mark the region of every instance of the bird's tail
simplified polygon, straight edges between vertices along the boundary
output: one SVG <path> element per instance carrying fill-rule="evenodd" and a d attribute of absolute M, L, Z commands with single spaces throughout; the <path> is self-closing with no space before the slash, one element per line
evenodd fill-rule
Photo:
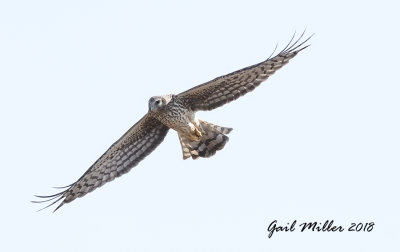
<path fill-rule="evenodd" d="M 203 121 L 199 120 L 202 135 L 198 141 L 190 139 L 184 135 L 178 133 L 182 149 L 183 155 L 183 159 L 188 159 L 186 158 L 192 157 L 192 159 L 196 159 L 199 157 L 210 157 L 214 155 L 217 151 L 223 149 L 225 145 L 229 139 L 225 134 L 229 134 L 232 130 L 232 128 L 223 127 L 219 126 Z"/>

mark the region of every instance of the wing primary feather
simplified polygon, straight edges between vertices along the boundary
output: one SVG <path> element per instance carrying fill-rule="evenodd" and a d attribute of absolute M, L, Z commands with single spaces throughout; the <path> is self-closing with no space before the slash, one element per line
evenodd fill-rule
<path fill-rule="evenodd" d="M 294 39 L 296 35 L 296 31 L 295 31 L 292 37 L 288 43 L 281 51 L 282 52 L 286 51 L 291 44 Z"/>
<path fill-rule="evenodd" d="M 55 189 L 64 189 L 72 186 L 74 183 L 71 183 L 70 185 L 59 187 L 52 187 Z"/>
<path fill-rule="evenodd" d="M 273 56 L 276 51 L 278 47 L 278 43 L 277 43 L 273 51 L 267 59 L 268 60 Z"/>
<path fill-rule="evenodd" d="M 43 203 L 48 202 L 53 200 L 55 201 L 46 206 L 38 210 L 38 212 L 43 210 L 53 205 L 58 202 L 65 197 L 63 195 L 68 189 L 59 193 L 47 196 L 35 195 L 33 196 L 40 198 L 45 198 L 45 200 L 41 200 L 31 201 L 33 203 Z"/>
<path fill-rule="evenodd" d="M 31 201 L 33 203 L 42 203 L 46 202 L 51 201 L 57 198 L 58 197 L 54 197 L 54 198 L 47 199 L 45 200 Z"/>
<path fill-rule="evenodd" d="M 302 38 L 304 36 L 305 30 L 304 30 L 299 37 L 300 38 L 297 38 L 295 42 L 291 44 L 288 48 L 285 48 L 285 50 L 283 50 L 288 52 L 292 51 L 293 48 Z"/>
<path fill-rule="evenodd" d="M 295 45 L 297 44 L 299 40 L 298 40 L 289 48 L 287 48 L 289 49 L 285 52 L 290 53 L 297 50 L 297 52 L 299 52 L 310 46 L 311 45 L 304 46 L 303 48 L 297 49 L 302 46 L 312 38 L 314 34 L 313 34 L 307 38 L 307 39 L 300 43 L 301 44 Z M 304 32 L 302 35 L 303 36 Z"/>
<path fill-rule="evenodd" d="M 62 194 L 64 192 L 61 192 L 56 194 L 43 196 L 39 195 L 34 195 L 35 197 L 42 198 L 53 198 L 58 196 Z"/>
<path fill-rule="evenodd" d="M 64 198 L 62 197 L 59 198 L 50 204 L 36 211 L 38 212 L 48 208 L 49 207 L 57 203 L 58 202 Z M 63 204 L 59 204 L 61 205 L 57 207 L 53 212 L 54 212 Z M 41 202 L 33 202 L 36 203 L 43 203 Z M 45 202 L 47 201 L 42 201 Z"/>

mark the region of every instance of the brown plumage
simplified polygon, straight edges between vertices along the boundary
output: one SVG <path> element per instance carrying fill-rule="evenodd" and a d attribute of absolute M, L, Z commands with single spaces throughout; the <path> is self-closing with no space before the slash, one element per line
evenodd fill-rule
<path fill-rule="evenodd" d="M 181 144 L 184 159 L 191 157 L 195 160 L 199 157 L 210 157 L 223 148 L 229 139 L 227 135 L 233 129 L 215 125 L 196 118 L 195 112 L 201 110 L 211 110 L 230 102 L 251 91 L 275 72 L 287 63 L 301 51 L 309 46 L 303 46 L 311 37 L 300 43 L 304 33 L 293 43 L 294 36 L 287 46 L 277 55 L 262 62 L 242 69 L 197 86 L 177 95 L 168 95 L 152 97 L 149 101 L 149 111 L 142 119 L 133 126 L 117 141 L 74 183 L 66 187 L 64 191 L 50 196 L 36 196 L 45 199 L 37 202 L 55 201 L 44 208 L 63 200 L 55 210 L 79 197 L 83 196 L 117 177 L 128 172 L 156 148 L 163 140 L 170 128 L 178 132 L 178 136 Z"/>

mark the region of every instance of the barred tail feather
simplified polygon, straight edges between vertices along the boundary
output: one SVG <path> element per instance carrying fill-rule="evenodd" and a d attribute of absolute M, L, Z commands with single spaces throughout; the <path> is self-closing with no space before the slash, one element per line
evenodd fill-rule
<path fill-rule="evenodd" d="M 202 137 L 197 141 L 192 140 L 184 135 L 178 133 L 182 149 L 183 155 L 183 159 L 188 159 L 186 158 L 192 157 L 192 159 L 196 159 L 199 157 L 204 157 L 204 158 L 213 156 L 217 151 L 223 149 L 225 145 L 230 139 L 224 134 L 229 134 L 232 130 L 232 128 L 223 127 L 212 124 L 205 121 L 199 120 L 201 128 L 202 133 Z"/>

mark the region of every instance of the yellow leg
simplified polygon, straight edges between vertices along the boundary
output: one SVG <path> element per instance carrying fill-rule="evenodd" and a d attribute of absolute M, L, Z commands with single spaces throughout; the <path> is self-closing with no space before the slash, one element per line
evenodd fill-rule
<path fill-rule="evenodd" d="M 196 133 L 194 134 L 200 138 L 202 137 L 202 134 L 196 127 L 194 133 Z"/>
<path fill-rule="evenodd" d="M 191 135 L 191 139 L 194 141 L 199 141 L 201 138 L 202 137 L 202 133 L 196 128 L 195 127 Z"/>

